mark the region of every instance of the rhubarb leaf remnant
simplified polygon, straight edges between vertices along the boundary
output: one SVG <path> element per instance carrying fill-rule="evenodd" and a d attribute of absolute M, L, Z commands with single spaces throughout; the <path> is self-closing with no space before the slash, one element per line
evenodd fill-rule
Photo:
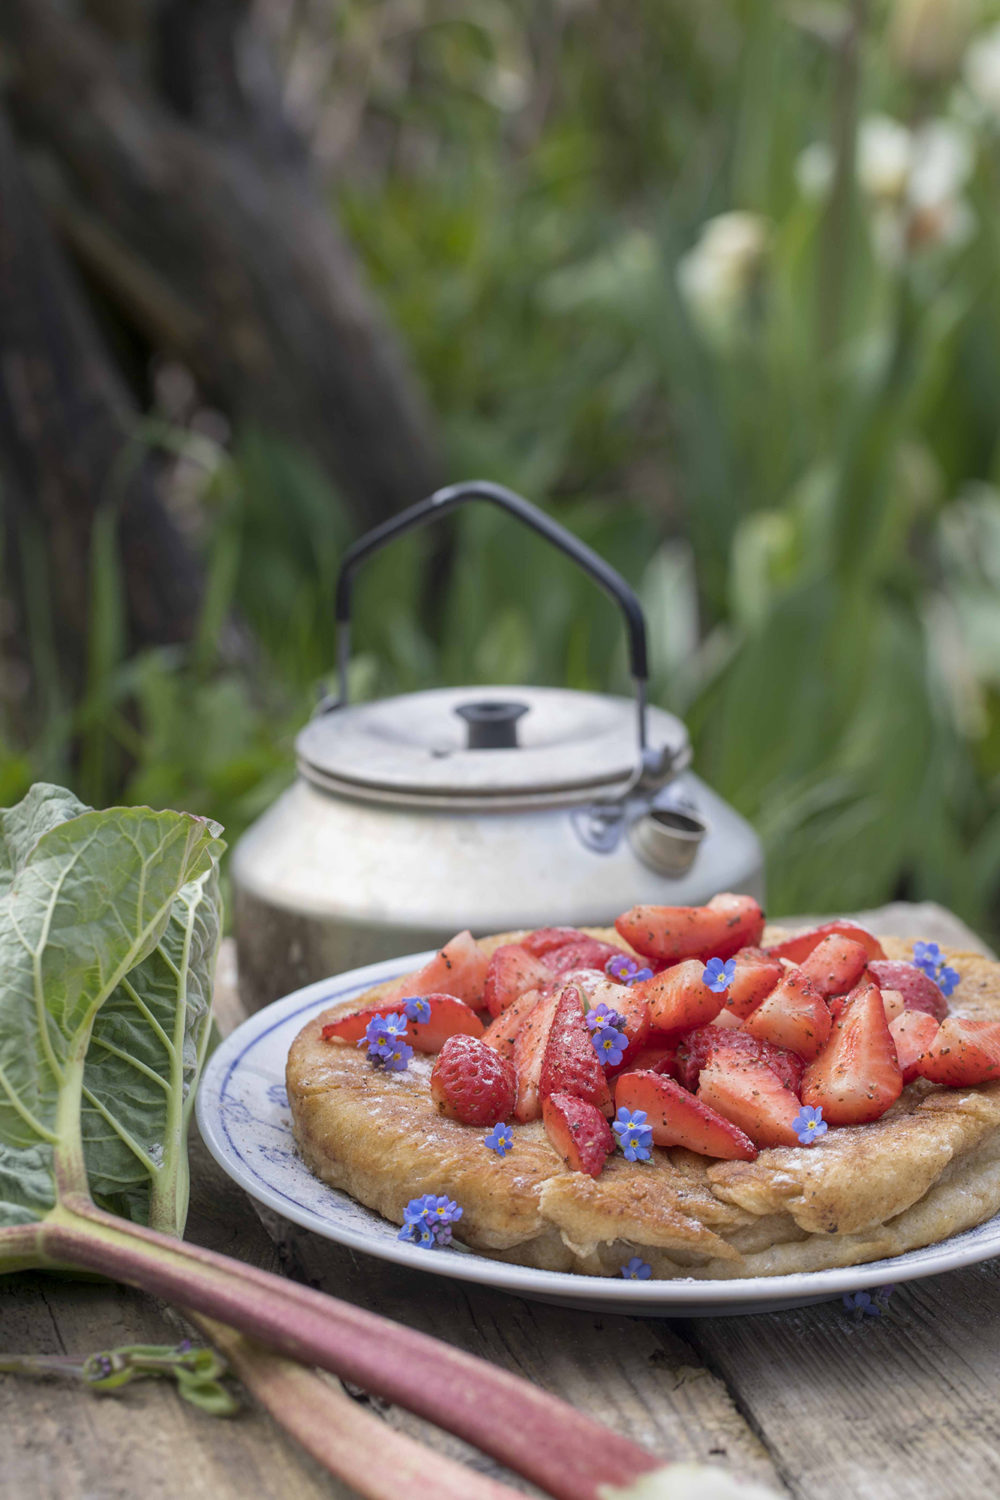
<path fill-rule="evenodd" d="M 194 1074 L 207 1016 L 208 971 L 181 1005 L 165 996 L 165 972 L 181 984 L 185 945 L 189 961 L 194 944 L 215 946 L 218 902 L 212 895 L 215 863 L 222 848 L 218 826 L 190 815 L 133 807 L 91 812 L 62 790 L 42 784 L 0 820 L 0 1226 L 22 1226 L 45 1219 L 67 1192 L 87 1193 L 137 1218 L 147 1218 L 160 1173 L 177 1171 L 186 1204 L 186 1176 L 175 1159 L 167 1164 L 168 1129 L 186 1122 Z M 133 1135 L 137 1116 L 155 1094 L 163 1097 L 159 1117 Z M 150 1036 L 159 1030 L 165 1058 L 171 1050 L 171 1065 L 152 1065 Z M 99 1014 L 110 1001 L 109 1015 L 88 1070 L 88 1054 Z M 140 1027 L 129 1014 L 129 1005 L 149 1013 Z M 168 1033 L 156 1014 L 175 1013 Z"/>
<path fill-rule="evenodd" d="M 131 1345 L 97 1352 L 83 1358 L 66 1355 L 0 1355 L 0 1372 L 31 1376 L 56 1377 L 78 1381 L 101 1393 L 113 1393 L 136 1379 L 155 1377 L 175 1379 L 180 1397 L 211 1415 L 233 1415 L 241 1409 L 238 1399 L 221 1381 L 230 1369 L 225 1361 L 214 1349 L 193 1346 L 189 1339 L 177 1345 Z"/>

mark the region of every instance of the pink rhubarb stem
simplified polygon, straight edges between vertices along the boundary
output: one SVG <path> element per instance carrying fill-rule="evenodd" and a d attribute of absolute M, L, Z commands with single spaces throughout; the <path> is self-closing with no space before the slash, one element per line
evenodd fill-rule
<path fill-rule="evenodd" d="M 602 1485 L 623 1485 L 663 1465 L 647 1450 L 587 1417 L 558 1398 L 449 1345 L 354 1306 L 253 1267 L 103 1213 L 86 1198 L 70 1196 L 42 1227 L 42 1250 L 52 1262 L 103 1273 L 235 1328 L 291 1359 L 321 1367 L 415 1413 L 471 1443 L 560 1500 L 598 1500 Z"/>
<path fill-rule="evenodd" d="M 332 1474 L 348 1484 L 367 1500 L 398 1500 L 401 1495 L 433 1494 L 434 1500 L 524 1500 L 524 1494 L 452 1460 L 391 1427 L 387 1422 L 364 1410 L 324 1376 L 272 1352 L 216 1321 L 196 1314 L 195 1321 L 242 1382 L 290 1435 Z"/>

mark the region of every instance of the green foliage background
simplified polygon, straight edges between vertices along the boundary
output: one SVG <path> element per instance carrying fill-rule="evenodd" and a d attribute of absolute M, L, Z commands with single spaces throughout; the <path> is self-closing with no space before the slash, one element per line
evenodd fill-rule
<path fill-rule="evenodd" d="M 900 896 L 943 900 L 985 931 L 1000 931 L 1000 484 L 996 430 L 1000 384 L 1000 118 L 966 84 L 966 50 L 998 20 L 990 6 L 950 0 L 773 5 L 772 0 L 485 1 L 457 11 L 440 0 L 309 2 L 281 9 L 275 32 L 304 117 L 331 164 L 336 206 L 411 353 L 441 427 L 449 477 L 491 476 L 549 507 L 639 586 L 652 622 L 655 699 L 688 719 L 701 774 L 755 822 L 766 842 L 772 911 L 849 909 Z M 291 775 L 291 741 L 333 659 L 331 584 L 351 527 L 344 507 L 308 459 L 263 432 L 238 432 L 226 448 L 155 413 L 140 439 L 176 450 L 195 504 L 212 582 L 202 636 L 191 655 L 124 658 L 117 645 L 114 565 L 95 568 L 91 691 L 82 706 L 52 711 L 41 737 L 20 745 L 8 724 L 0 803 L 14 799 L 33 776 L 70 781 L 97 806 L 116 797 L 212 813 L 235 836 Z M 618 625 L 610 608 L 571 568 L 491 512 L 458 521 L 452 575 L 428 589 L 426 542 L 403 543 L 371 565 L 361 587 L 356 690 L 373 695 L 449 681 L 543 681 L 622 691 L 626 684 Z M 947 201 L 969 225 L 961 236 L 892 193 L 873 194 L 855 169 L 859 126 L 876 113 L 914 129 L 944 118 L 968 142 L 969 162 Z M 763 238 L 707 309 L 683 294 L 686 261 L 712 217 L 738 209 L 752 214 Z M 262 641 L 265 669 L 252 678 L 219 666 L 214 642 L 231 605 L 240 610 Z M 803 186 L 802 152 L 828 146 L 831 186 Z M 887 255 L 878 236 L 890 224 L 902 241 Z"/>

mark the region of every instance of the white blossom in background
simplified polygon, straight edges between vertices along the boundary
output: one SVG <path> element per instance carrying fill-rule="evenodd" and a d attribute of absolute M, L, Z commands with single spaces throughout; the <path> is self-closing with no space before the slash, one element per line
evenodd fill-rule
<path fill-rule="evenodd" d="M 753 288 L 759 277 L 767 250 L 770 232 L 768 223 L 762 216 L 746 211 L 729 211 L 705 222 L 695 244 L 679 261 L 677 271 L 678 287 L 694 319 L 711 335 L 723 337 L 732 331 L 745 311 Z"/>
<path fill-rule="evenodd" d="M 912 207 L 933 207 L 959 197 L 972 175 L 975 156 L 973 142 L 968 131 L 954 121 L 936 118 L 921 126 L 912 134 L 912 158 L 907 189 L 907 198 Z"/>
<path fill-rule="evenodd" d="M 977 39 L 968 47 L 963 66 L 963 77 L 967 89 L 981 109 L 1000 121 L 1000 25 L 996 25 Z"/>
<path fill-rule="evenodd" d="M 913 135 L 913 159 L 907 191 L 908 235 L 913 249 L 928 245 L 954 250 L 965 244 L 974 233 L 975 221 L 972 211 L 963 194 L 974 169 L 975 155 L 973 140 L 968 131 L 954 121 L 939 118 L 922 125 Z"/>
<path fill-rule="evenodd" d="M 832 149 L 826 142 L 816 141 L 805 147 L 798 157 L 795 167 L 795 176 L 798 189 L 802 196 L 812 200 L 824 199 L 828 194 L 832 185 L 834 173 L 834 157 Z"/>
<path fill-rule="evenodd" d="M 886 115 L 871 115 L 859 122 L 856 145 L 856 171 L 858 184 L 871 209 L 871 230 L 875 251 L 882 263 L 896 267 L 914 250 L 929 248 L 953 250 L 965 243 L 974 231 L 975 219 L 963 194 L 975 165 L 974 141 L 968 129 L 957 121 L 941 118 L 930 120 L 913 130 Z M 827 194 L 834 172 L 833 152 L 826 143 L 816 142 L 800 155 L 796 170 L 797 183 L 804 196 L 818 198 Z"/>
<path fill-rule="evenodd" d="M 877 201 L 897 201 L 904 195 L 912 163 L 912 134 L 906 126 L 888 116 L 872 114 L 859 122 L 855 150 L 856 175 L 863 194 Z M 824 197 L 832 184 L 835 165 L 833 149 L 825 142 L 813 142 L 802 151 L 796 165 L 796 181 L 803 195 L 812 198 Z"/>
<path fill-rule="evenodd" d="M 873 115 L 863 119 L 858 126 L 856 149 L 856 168 L 859 185 L 866 195 L 877 200 L 899 200 L 905 192 L 912 164 L 913 137 L 909 129 L 889 116 Z"/>

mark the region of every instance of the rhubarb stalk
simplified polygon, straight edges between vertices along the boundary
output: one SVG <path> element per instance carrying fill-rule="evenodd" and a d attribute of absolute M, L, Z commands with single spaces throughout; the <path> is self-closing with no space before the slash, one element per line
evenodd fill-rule
<path fill-rule="evenodd" d="M 196 1323 L 226 1359 L 236 1375 L 287 1432 L 323 1466 L 351 1486 L 366 1500 L 399 1500 L 400 1495 L 428 1491 L 438 1500 L 524 1500 L 519 1492 L 430 1449 L 366 1411 L 327 1378 L 273 1353 L 212 1319 L 196 1316 Z"/>
<path fill-rule="evenodd" d="M 161 1297 L 179 1308 L 220 1321 L 296 1361 L 325 1369 L 454 1433 L 561 1500 L 600 1500 L 602 1485 L 624 1485 L 662 1466 L 647 1450 L 595 1422 L 554 1396 L 451 1346 L 345 1302 L 212 1252 L 105 1214 L 84 1197 L 69 1195 L 35 1231 L 37 1251 L 53 1266 L 99 1272 Z"/>

